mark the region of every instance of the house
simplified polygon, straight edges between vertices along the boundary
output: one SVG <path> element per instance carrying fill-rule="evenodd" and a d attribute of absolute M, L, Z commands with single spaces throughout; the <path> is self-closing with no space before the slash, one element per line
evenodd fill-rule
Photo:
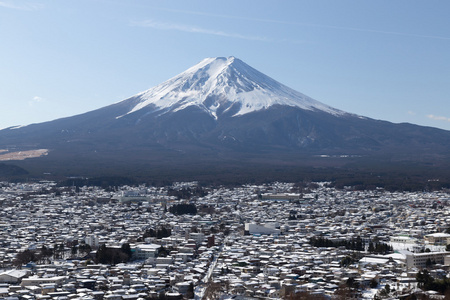
<path fill-rule="evenodd" d="M 0 282 L 3 283 L 20 283 L 22 279 L 23 278 L 29 275 L 29 271 L 25 270 L 12 270 L 1 273 L 0 274 Z"/>
<path fill-rule="evenodd" d="M 8 296 L 9 294 L 9 289 L 6 287 L 1 287 L 0 290 L 0 297 L 3 297 L 1 298 Z"/>
<path fill-rule="evenodd" d="M 433 245 L 447 245 L 449 242 L 450 238 L 450 234 L 444 233 L 433 233 L 424 236 L 425 241 Z"/>
<path fill-rule="evenodd" d="M 66 276 L 60 276 L 48 277 L 42 278 L 44 277 L 39 277 L 33 276 L 35 277 L 31 277 L 22 279 L 22 283 L 20 284 L 24 287 L 27 286 L 31 286 L 47 284 L 57 286 L 61 286 L 67 278 Z"/>

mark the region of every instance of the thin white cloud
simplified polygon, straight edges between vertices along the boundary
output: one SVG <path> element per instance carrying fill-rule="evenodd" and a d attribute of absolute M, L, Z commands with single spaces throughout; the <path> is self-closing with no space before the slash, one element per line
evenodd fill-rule
<path fill-rule="evenodd" d="M 326 28 L 339 30 L 354 31 L 391 35 L 403 36 L 408 37 L 414 37 L 431 39 L 450 40 L 450 37 L 431 35 L 426 35 L 406 33 L 402 32 L 388 31 L 377 30 L 361 28 L 348 27 L 338 26 L 326 25 L 311 23 L 295 22 L 278 20 L 257 18 L 242 17 L 236 16 L 207 13 L 194 11 L 182 10 L 159 8 L 154 8 L 161 10 L 185 14 L 198 15 L 210 17 L 231 19 L 253 21 L 267 23 L 274 23 L 292 25 L 301 26 L 305 26 L 321 28 Z"/>
<path fill-rule="evenodd" d="M 450 122 L 450 118 L 442 116 L 438 116 L 430 114 L 426 116 L 428 117 L 427 118 L 434 120 L 441 121 L 443 121 Z"/>
<path fill-rule="evenodd" d="M 37 10 L 41 8 L 42 8 L 42 4 L 37 3 L 33 3 L 29 2 L 25 3 L 17 4 L 17 1 L 13 3 L 14 2 L 8 1 L 0 1 L 0 7 L 1 7 L 18 10 L 24 10 L 28 11 Z"/>
<path fill-rule="evenodd" d="M 33 100 L 28 101 L 28 105 L 31 106 L 32 106 L 36 105 L 45 101 L 42 97 L 36 96 L 35 96 L 31 99 Z"/>
<path fill-rule="evenodd" d="M 407 114 L 413 116 L 417 115 L 416 114 L 416 112 L 412 111 L 408 111 Z"/>
<path fill-rule="evenodd" d="M 244 35 L 240 34 L 221 31 L 194 26 L 174 23 L 170 23 L 160 22 L 152 20 L 144 20 L 146 21 L 132 22 L 131 23 L 132 26 L 147 27 L 160 30 L 171 30 L 194 33 L 213 35 L 232 38 L 248 40 L 268 42 L 273 41 L 265 37 Z"/>

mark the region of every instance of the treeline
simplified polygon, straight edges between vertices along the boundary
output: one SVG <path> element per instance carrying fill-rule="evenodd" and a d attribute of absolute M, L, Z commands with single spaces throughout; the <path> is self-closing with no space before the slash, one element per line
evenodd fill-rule
<path fill-rule="evenodd" d="M 326 248 L 331 247 L 344 247 L 348 250 L 365 251 L 366 249 L 366 243 L 359 236 L 355 238 L 350 240 L 339 240 L 335 241 L 322 237 L 312 237 L 310 240 L 310 244 L 315 247 L 322 247 Z M 392 253 L 393 251 L 392 246 L 382 242 L 369 242 L 367 249 L 368 252 L 372 253 L 383 254 Z"/>
<path fill-rule="evenodd" d="M 139 184 L 134 178 L 118 176 L 101 176 L 103 177 L 83 178 L 72 178 L 62 181 L 57 185 L 62 186 L 73 186 L 77 187 L 90 186 L 97 186 L 106 189 L 113 187 L 119 187 L 125 185 L 133 186 Z"/>
<path fill-rule="evenodd" d="M 450 188 L 450 176 L 444 163 L 442 167 L 430 168 L 425 165 L 421 166 L 398 162 L 391 165 L 383 164 L 371 164 L 367 163 L 360 166 L 359 171 L 334 173 L 330 179 L 331 185 L 337 189 L 341 189 L 345 187 L 350 187 L 355 190 L 372 190 L 376 188 L 382 188 L 388 191 L 408 191 L 412 192 L 419 191 L 432 191 Z"/>
<path fill-rule="evenodd" d="M 170 189 L 168 191 L 168 195 L 177 197 L 178 200 L 183 199 L 189 199 L 194 196 L 199 197 L 203 197 L 207 195 L 208 193 L 202 187 L 198 186 L 194 188 Z"/>
<path fill-rule="evenodd" d="M 446 294 L 446 292 L 450 291 L 450 278 L 436 279 L 432 277 L 426 269 L 425 269 L 421 271 L 419 271 L 416 275 L 416 279 L 418 283 L 418 287 L 425 290 L 431 290 L 436 291 L 443 294 Z"/>
<path fill-rule="evenodd" d="M 15 258 L 13 262 L 14 265 L 19 266 L 24 265 L 30 262 L 41 263 L 49 263 L 52 259 L 56 259 L 65 258 L 69 255 L 69 249 L 63 244 L 55 244 L 52 248 L 44 245 L 40 248 L 35 250 L 29 249 L 24 250 L 17 253 Z M 81 243 L 72 246 L 70 254 L 73 258 L 77 255 L 84 256 L 90 253 L 91 248 L 88 244 Z"/>
<path fill-rule="evenodd" d="M 326 247 L 324 248 L 333 247 L 344 247 L 349 250 L 364 251 L 365 249 L 365 245 L 361 238 L 359 237 L 349 240 L 339 240 L 335 241 L 322 237 L 311 237 L 310 242 L 311 246 L 318 247 Z"/>
<path fill-rule="evenodd" d="M 171 236 L 171 228 L 167 226 L 159 226 L 158 228 L 154 229 L 153 228 L 149 228 L 145 230 L 143 235 L 143 239 L 150 237 L 155 237 L 158 239 Z"/>
<path fill-rule="evenodd" d="M 80 170 L 72 173 L 84 174 L 93 178 L 66 178 L 55 161 L 50 168 L 54 172 L 50 175 L 43 175 L 43 169 L 49 169 L 48 160 L 35 160 L 18 162 L 14 165 L 0 164 L 0 177 L 8 180 L 23 181 L 44 179 L 61 181 L 61 185 L 68 186 L 99 186 L 104 188 L 125 185 L 147 184 L 153 186 L 169 186 L 176 181 L 198 181 L 200 186 L 224 186 L 228 187 L 239 186 L 243 184 L 257 184 L 270 183 L 275 181 L 286 182 L 330 182 L 330 186 L 340 189 L 350 187 L 355 190 L 370 190 L 378 188 L 382 188 L 388 191 L 430 191 L 450 188 L 449 161 L 443 161 L 430 168 L 428 163 L 396 162 L 388 158 L 367 158 L 329 159 L 315 158 L 305 154 L 305 165 L 288 164 L 278 165 L 275 169 L 273 164 L 261 159 L 252 163 L 244 161 L 237 163 L 224 162 L 212 165 L 200 158 L 181 165 L 175 162 L 170 163 L 159 161 L 155 156 L 155 161 L 146 165 L 118 164 L 112 171 L 108 163 L 103 166 L 90 163 L 86 160 L 72 160 L 63 166 L 68 170 Z M 196 195 L 201 195 L 202 190 L 171 191 L 174 196 L 186 199 Z M 336 160 L 340 166 L 344 160 L 348 163 L 338 168 L 333 166 Z M 322 166 L 319 169 L 310 165 Z M 283 159 L 288 162 L 288 155 Z"/>
<path fill-rule="evenodd" d="M 197 209 L 195 205 L 193 204 L 177 204 L 175 205 L 174 205 L 169 208 L 169 212 L 170 212 L 175 215 L 180 215 L 187 214 L 196 215 L 197 213 Z"/>
<path fill-rule="evenodd" d="M 119 248 L 112 248 L 108 247 L 104 244 L 97 250 L 95 260 L 96 263 L 109 264 L 113 265 L 119 263 L 125 263 L 131 260 L 132 254 L 131 248 L 129 244 L 125 243 Z"/>
<path fill-rule="evenodd" d="M 48 248 L 44 245 L 41 249 L 37 250 L 33 250 L 27 249 L 23 251 L 18 252 L 15 257 L 13 261 L 13 265 L 17 266 L 21 266 L 31 262 L 38 263 L 44 263 L 49 262 L 52 257 L 57 258 L 56 254 L 59 248 L 59 246 L 55 246 L 55 249 L 49 248 Z"/>
<path fill-rule="evenodd" d="M 450 181 L 432 180 L 429 181 L 425 178 L 420 178 L 413 180 L 406 178 L 392 178 L 388 179 L 372 178 L 368 178 L 364 180 L 359 179 L 355 180 L 343 178 L 340 178 L 335 181 L 329 184 L 337 189 L 342 189 L 345 187 L 350 187 L 354 190 L 373 190 L 377 188 L 382 188 L 387 191 L 393 192 L 398 191 L 407 191 L 411 192 L 424 191 L 436 191 L 450 188 Z"/>
<path fill-rule="evenodd" d="M 369 242 L 368 248 L 367 251 L 371 253 L 385 254 L 392 253 L 393 251 L 393 247 L 385 243 L 380 242 L 372 243 L 374 242 Z"/>

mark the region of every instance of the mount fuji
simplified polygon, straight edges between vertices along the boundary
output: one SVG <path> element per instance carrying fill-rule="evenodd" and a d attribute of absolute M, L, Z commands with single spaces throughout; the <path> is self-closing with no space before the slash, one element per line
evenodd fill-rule
<path fill-rule="evenodd" d="M 135 112 L 148 106 L 153 106 L 156 110 L 160 110 L 164 113 L 170 111 L 175 112 L 191 106 L 195 106 L 205 111 L 216 119 L 223 114 L 230 114 L 234 116 L 238 116 L 268 108 L 275 105 L 279 105 L 300 108 L 306 110 L 318 110 L 339 115 L 345 113 L 314 100 L 283 85 L 249 66 L 240 60 L 233 57 L 223 58 L 206 58 L 198 64 L 175 77 L 155 87 L 136 96 L 140 101 L 127 114 Z"/>
<path fill-rule="evenodd" d="M 268 169 L 309 165 L 320 166 L 324 165 L 343 166 L 359 161 L 408 162 L 423 164 L 441 164 L 449 161 L 450 131 L 408 124 L 395 124 L 385 121 L 376 120 L 342 111 L 315 100 L 280 83 L 256 70 L 235 57 L 206 58 L 182 73 L 150 89 L 117 103 L 79 115 L 16 128 L 8 128 L 0 131 L 0 159 L 2 155 L 39 149 L 47 155 L 13 162 L 18 165 L 35 173 L 43 172 L 67 176 L 72 175 L 94 175 L 155 172 L 159 174 L 178 172 L 194 174 L 208 170 L 240 169 L 243 173 L 248 166 L 267 166 Z"/>

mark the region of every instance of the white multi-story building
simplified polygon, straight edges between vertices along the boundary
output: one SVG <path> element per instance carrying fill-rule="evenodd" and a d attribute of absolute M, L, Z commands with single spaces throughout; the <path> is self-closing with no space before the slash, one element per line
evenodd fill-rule
<path fill-rule="evenodd" d="M 416 253 L 412 253 L 410 252 L 406 254 L 406 260 L 407 268 L 425 268 L 427 265 L 427 261 L 433 263 L 440 264 L 444 264 L 445 258 L 445 257 L 449 255 L 449 252 L 434 252 Z"/>
<path fill-rule="evenodd" d="M 142 244 L 140 245 L 136 245 L 133 252 L 133 259 L 140 260 L 146 260 L 150 258 L 156 258 L 158 254 L 158 252 L 161 247 L 160 245 L 154 244 Z"/>
<path fill-rule="evenodd" d="M 425 236 L 425 241 L 429 243 L 429 244 L 438 245 L 447 245 L 449 242 L 450 238 L 450 234 L 440 232 L 438 233 L 434 233 L 426 235 Z"/>
<path fill-rule="evenodd" d="M 202 243 L 205 239 L 205 235 L 202 233 L 198 233 L 190 232 L 189 235 L 189 239 L 190 239 L 194 240 L 197 245 Z"/>
<path fill-rule="evenodd" d="M 85 243 L 90 246 L 91 246 L 91 248 L 97 249 L 99 246 L 99 240 L 97 236 L 93 235 L 92 235 L 85 238 Z"/>
<path fill-rule="evenodd" d="M 246 234 L 255 235 L 279 235 L 280 233 L 280 229 L 276 228 L 276 224 L 274 223 L 266 224 L 246 223 L 245 224 L 245 232 Z"/>

